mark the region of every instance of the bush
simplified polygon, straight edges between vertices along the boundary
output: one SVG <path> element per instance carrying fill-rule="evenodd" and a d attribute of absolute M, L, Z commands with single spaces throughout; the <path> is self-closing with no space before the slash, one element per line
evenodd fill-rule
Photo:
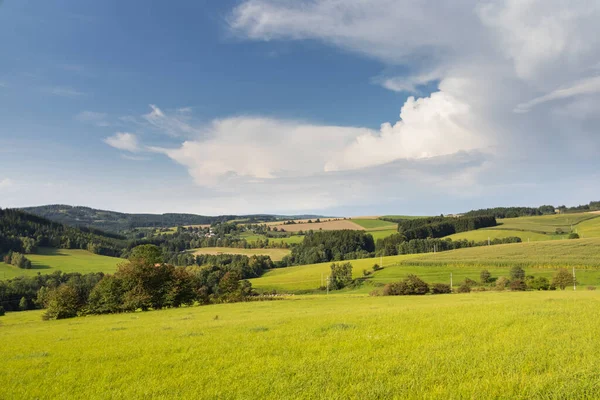
<path fill-rule="evenodd" d="M 496 290 L 503 291 L 510 282 L 507 278 L 503 277 L 499 277 L 496 281 L 496 282 L 495 286 Z"/>
<path fill-rule="evenodd" d="M 334 263 L 330 266 L 331 271 L 330 280 L 330 287 L 332 290 L 341 289 L 349 285 L 352 281 L 352 264 L 348 262 L 342 264 Z"/>
<path fill-rule="evenodd" d="M 463 283 L 458 287 L 457 292 L 460 293 L 470 293 L 471 291 L 471 287 L 465 283 Z"/>
<path fill-rule="evenodd" d="M 477 286 L 477 282 L 469 278 L 466 278 L 463 284 L 468 285 L 466 286 L 472 287 Z"/>
<path fill-rule="evenodd" d="M 5 314 L 5 310 L 3 306 L 0 306 L 0 316 L 4 316 Z"/>
<path fill-rule="evenodd" d="M 47 309 L 42 318 L 46 320 L 53 319 L 62 319 L 74 317 L 76 316 L 79 310 L 79 302 L 78 295 L 75 289 L 67 285 L 63 284 L 57 288 L 52 290 L 48 293 L 47 304 Z"/>
<path fill-rule="evenodd" d="M 385 286 L 383 292 L 384 295 L 423 295 L 429 293 L 429 285 L 418 277 L 414 275 L 410 275 L 401 282 L 392 283 Z"/>
<path fill-rule="evenodd" d="M 595 291 L 596 289 L 596 287 L 594 286 L 589 286 L 588 285 L 587 290 L 591 291 Z"/>
<path fill-rule="evenodd" d="M 525 272 L 522 267 L 517 266 L 515 266 L 511 268 L 510 273 L 510 279 L 513 280 L 519 280 L 524 281 L 525 279 Z"/>
<path fill-rule="evenodd" d="M 581 236 L 577 233 L 570 233 L 568 237 L 568 239 L 579 239 L 580 237 Z"/>
<path fill-rule="evenodd" d="M 553 278 L 552 282 L 554 286 L 559 287 L 563 291 L 566 287 L 574 284 L 574 279 L 572 274 L 566 269 L 562 268 L 557 271 L 557 272 Z"/>
<path fill-rule="evenodd" d="M 373 271 L 378 271 L 384 268 L 378 265 L 379 264 L 374 264 L 372 268 Z"/>
<path fill-rule="evenodd" d="M 548 290 L 550 286 L 550 283 L 548 279 L 544 277 L 537 277 L 527 281 L 527 285 L 530 289 L 535 290 Z"/>
<path fill-rule="evenodd" d="M 513 291 L 523 291 L 527 290 L 527 286 L 525 282 L 517 279 L 518 280 L 513 280 L 510 284 L 510 289 Z"/>
<path fill-rule="evenodd" d="M 369 294 L 369 296 L 380 296 L 381 294 L 381 292 L 380 291 L 375 289 L 376 290 L 371 291 Z"/>
<path fill-rule="evenodd" d="M 365 269 L 363 269 L 363 276 L 365 276 L 365 277 L 370 275 L 371 273 L 372 272 Z"/>
<path fill-rule="evenodd" d="M 487 270 L 482 270 L 480 273 L 480 280 L 481 284 L 485 284 L 490 283 L 491 277 L 491 273 Z"/>
<path fill-rule="evenodd" d="M 437 283 L 435 283 L 431 285 L 431 293 L 434 294 L 447 294 L 452 293 L 452 290 L 449 284 Z"/>

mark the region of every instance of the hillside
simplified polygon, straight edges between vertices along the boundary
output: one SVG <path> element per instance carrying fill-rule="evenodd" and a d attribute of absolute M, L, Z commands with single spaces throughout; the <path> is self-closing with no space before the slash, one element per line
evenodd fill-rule
<path fill-rule="evenodd" d="M 173 213 L 159 214 L 133 214 L 102 210 L 79 206 L 59 205 L 46 205 L 42 206 L 22 208 L 24 211 L 64 224 L 72 226 L 87 226 L 113 232 L 119 232 L 133 228 L 148 227 L 166 228 L 175 226 L 198 225 L 208 225 L 218 222 L 234 221 L 252 223 L 260 221 L 275 221 L 280 219 L 317 218 L 321 216 L 314 215 L 284 216 L 263 214 L 251 215 L 236 215 L 208 216 L 192 214 Z"/>

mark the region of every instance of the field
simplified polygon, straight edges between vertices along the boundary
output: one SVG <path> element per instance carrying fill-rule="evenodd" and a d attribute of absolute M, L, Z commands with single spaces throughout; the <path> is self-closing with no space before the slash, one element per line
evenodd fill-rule
<path fill-rule="evenodd" d="M 58 271 L 67 272 L 79 272 L 83 274 L 91 272 L 101 272 L 110 273 L 115 272 L 118 264 L 124 261 L 123 259 L 98 255 L 84 250 L 61 249 L 39 248 L 37 254 L 30 254 L 25 256 L 32 261 L 32 269 L 21 269 L 4 263 L 0 263 L 0 279 L 9 279 L 18 276 L 34 276 L 39 273 L 48 274 Z"/>
<path fill-rule="evenodd" d="M 354 217 L 351 221 L 359 225 L 366 230 L 370 231 L 377 230 L 397 230 L 398 224 L 386 221 L 375 219 L 356 219 Z"/>
<path fill-rule="evenodd" d="M 383 230 L 378 230 L 368 231 L 368 233 L 372 235 L 375 241 L 375 243 L 378 239 L 382 239 L 384 238 L 392 235 L 398 233 L 397 229 L 393 229 Z"/>
<path fill-rule="evenodd" d="M 576 225 L 575 229 L 583 238 L 600 237 L 600 218 L 595 218 L 593 219 L 587 220 Z M 597 215 L 599 214 L 594 214 Z"/>
<path fill-rule="evenodd" d="M 523 242 L 533 241 L 556 240 L 565 239 L 569 235 L 544 234 L 536 232 L 502 229 L 486 229 L 488 228 L 471 231 L 458 233 L 444 237 L 454 240 L 463 240 L 461 239 L 471 240 L 476 242 L 487 241 L 489 237 L 491 240 L 496 239 L 500 239 L 510 237 L 520 237 Z"/>
<path fill-rule="evenodd" d="M 266 248 L 268 249 L 247 249 L 239 248 L 213 247 L 208 247 L 206 248 L 202 248 L 191 250 L 195 255 L 202 254 L 208 254 L 212 255 L 225 254 L 237 254 L 249 256 L 256 255 L 265 255 L 270 256 L 273 261 L 280 261 L 284 257 L 289 254 L 290 254 L 290 250 L 286 249 Z"/>
<path fill-rule="evenodd" d="M 528 231 L 543 233 L 555 233 L 558 228 L 567 233 L 571 232 L 571 228 L 576 229 L 576 225 L 584 221 L 594 219 L 599 217 L 599 215 L 590 213 L 578 213 L 576 214 L 567 214 L 526 217 L 499 219 L 498 222 L 500 225 L 493 229 L 502 229 Z"/>
<path fill-rule="evenodd" d="M 279 230 L 283 230 L 286 232 L 293 232 L 313 230 L 315 231 L 322 230 L 342 230 L 346 229 L 351 230 L 365 230 L 363 227 L 355 223 L 350 220 L 345 220 L 333 220 L 324 222 L 314 223 L 305 223 L 289 224 L 285 225 L 281 223 L 277 224 L 271 225 L 272 228 L 276 228 Z"/>
<path fill-rule="evenodd" d="M 581 269 L 590 268 L 600 268 L 600 238 L 587 239 L 556 241 L 545 241 L 526 243 L 499 245 L 460 249 L 444 252 L 422 254 L 403 263 L 407 264 L 434 267 L 441 266 L 473 266 L 488 267 L 492 266 L 503 267 L 509 267 L 517 265 L 524 267 L 576 267 Z"/>
<path fill-rule="evenodd" d="M 41 311 L 10 313 L 0 319 L 0 360 L 0 398 L 56 399 L 79 398 L 102 399 L 106 398 L 293 399 L 475 398 L 480 399 L 517 398 L 542 398 L 555 399 L 600 397 L 600 348 L 598 344 L 600 292 L 581 291 L 478 293 L 416 297 L 376 297 L 339 295 L 303 297 L 282 301 L 228 304 L 129 314 L 98 316 L 56 321 L 40 321 Z"/>

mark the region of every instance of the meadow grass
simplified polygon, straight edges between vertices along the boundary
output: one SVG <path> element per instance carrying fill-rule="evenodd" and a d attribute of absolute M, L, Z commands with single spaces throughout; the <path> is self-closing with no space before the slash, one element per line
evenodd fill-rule
<path fill-rule="evenodd" d="M 600 218 L 593 218 L 595 219 L 590 219 L 580 223 L 575 227 L 576 232 L 580 234 L 581 237 L 586 238 L 600 237 Z"/>
<path fill-rule="evenodd" d="M 94 254 L 84 250 L 43 248 L 39 248 L 36 254 L 29 254 L 25 256 L 32 261 L 32 269 L 22 269 L 4 263 L 0 263 L 0 279 L 10 279 L 19 276 L 34 276 L 39 273 L 44 274 L 49 274 L 57 271 L 61 271 L 66 273 L 75 272 L 79 272 L 83 274 L 93 272 L 99 272 L 112 273 L 116 271 L 117 265 L 125 261 L 124 259 L 104 256 Z"/>
<path fill-rule="evenodd" d="M 391 229 L 386 230 L 382 230 L 368 231 L 368 233 L 372 235 L 374 240 L 377 241 L 378 239 L 382 239 L 392 235 L 398 233 L 397 229 Z"/>
<path fill-rule="evenodd" d="M 599 218 L 600 215 L 589 213 L 577 213 L 573 214 L 563 214 L 539 216 L 498 219 L 499 226 L 494 229 L 500 229 L 528 231 L 543 233 L 554 233 L 559 228 L 566 232 L 570 232 L 572 226 L 574 230 L 577 224 L 589 220 Z"/>
<path fill-rule="evenodd" d="M 213 255 L 224 254 L 237 254 L 249 256 L 256 255 L 263 255 L 270 256 L 273 261 L 280 261 L 285 256 L 290 254 L 290 250 L 286 249 L 273 248 L 255 249 L 234 248 L 220 247 L 208 247 L 204 248 L 201 248 L 190 250 L 194 254 L 209 254 Z"/>
<path fill-rule="evenodd" d="M 339 294 L 327 296 L 298 296 L 290 300 L 228 304 L 138 313 L 84 317 L 69 320 L 41 321 L 39 311 L 12 313 L 0 318 L 0 399 L 196 398 L 201 399 L 441 399 L 475 398 L 480 399 L 579 399 L 600 397 L 600 349 L 598 345 L 600 292 L 558 292 L 492 292 L 414 297 L 373 297 Z"/>
<path fill-rule="evenodd" d="M 359 225 L 367 230 L 388 230 L 392 229 L 397 231 L 398 224 L 387 221 L 376 219 L 356 219 L 352 218 L 351 221 Z"/>
<path fill-rule="evenodd" d="M 444 237 L 454 240 L 462 240 L 464 239 L 477 242 L 486 241 L 490 238 L 491 240 L 496 239 L 500 239 L 510 237 L 517 237 L 521 238 L 523 242 L 534 241 L 556 240 L 565 239 L 568 235 L 545 234 L 536 232 L 502 229 L 486 229 L 488 228 L 471 231 L 463 232 Z"/>
<path fill-rule="evenodd" d="M 526 243 L 486 246 L 467 248 L 443 252 L 422 254 L 417 257 L 404 261 L 403 264 L 427 266 L 453 266 L 510 267 L 518 265 L 524 267 L 570 267 L 600 269 L 600 238 L 587 239 L 552 241 L 545 241 Z"/>

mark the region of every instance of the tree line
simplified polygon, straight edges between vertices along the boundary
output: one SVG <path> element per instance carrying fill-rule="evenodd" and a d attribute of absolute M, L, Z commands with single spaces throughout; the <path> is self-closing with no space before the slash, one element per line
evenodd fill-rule
<path fill-rule="evenodd" d="M 515 243 L 521 243 L 522 239 L 518 237 L 495 238 L 489 241 L 475 241 L 463 239 L 454 241 L 450 238 L 440 239 L 435 239 L 431 238 L 406 240 L 405 235 L 397 233 L 382 239 L 378 239 L 376 243 L 376 256 L 384 256 L 438 252 L 453 250 L 463 248 Z"/>
<path fill-rule="evenodd" d="M 309 231 L 306 235 L 301 243 L 293 247 L 290 255 L 285 257 L 282 262 L 284 265 L 303 265 L 324 262 L 366 258 L 373 256 L 375 249 L 373 237 L 369 234 L 362 231 L 344 230 L 337 231 Z"/>
<path fill-rule="evenodd" d="M 102 314 L 177 307 L 184 305 L 240 301 L 256 295 L 247 279 L 259 276 L 267 269 L 272 268 L 273 264 L 268 256 L 255 256 L 249 257 L 236 255 L 203 256 L 197 260 L 199 264 L 189 267 L 178 267 L 162 262 L 162 251 L 154 245 L 142 245 L 131 252 L 129 261 L 119 265 L 116 274 L 93 273 L 89 274 L 55 272 L 51 274 L 32 277 L 20 277 L 0 282 L 0 307 L 8 312 L 38 308 L 46 308 L 45 319 L 59 319 L 85 314 Z"/>

